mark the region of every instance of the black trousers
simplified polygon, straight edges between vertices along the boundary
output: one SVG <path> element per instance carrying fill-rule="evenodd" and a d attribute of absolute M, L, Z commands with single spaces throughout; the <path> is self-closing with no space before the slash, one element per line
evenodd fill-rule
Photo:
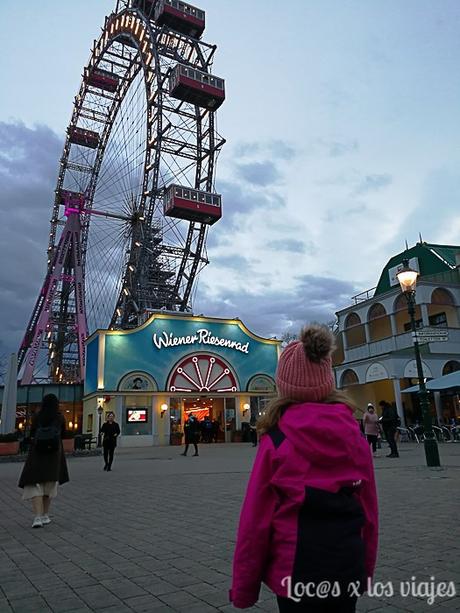
<path fill-rule="evenodd" d="M 184 454 L 185 455 L 187 454 L 189 447 L 190 443 L 186 443 Z M 198 447 L 196 443 L 193 443 L 195 451 L 195 452 L 198 456 Z"/>
<path fill-rule="evenodd" d="M 389 428 L 385 430 L 385 435 L 389 445 L 392 454 L 398 455 L 398 452 L 396 443 L 395 438 L 396 432 L 396 428 Z"/>
<path fill-rule="evenodd" d="M 113 462 L 115 446 L 111 445 L 104 444 L 103 447 L 104 459 L 105 465 L 109 468 L 111 468 Z"/>
<path fill-rule="evenodd" d="M 345 600 L 342 598 L 332 599 L 325 602 L 319 602 L 315 598 L 315 602 L 300 602 L 298 603 L 291 599 L 277 596 L 278 605 L 280 613 L 355 613 L 356 609 L 357 597 L 350 597 Z"/>
<path fill-rule="evenodd" d="M 366 436 L 368 441 L 371 446 L 372 444 L 372 449 L 373 453 L 376 453 L 377 448 L 377 444 L 378 436 L 376 435 L 367 434 Z"/>

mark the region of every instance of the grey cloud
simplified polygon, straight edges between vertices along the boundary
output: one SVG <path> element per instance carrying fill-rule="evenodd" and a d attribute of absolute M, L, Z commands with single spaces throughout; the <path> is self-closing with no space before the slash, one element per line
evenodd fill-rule
<path fill-rule="evenodd" d="M 358 151 L 358 141 L 353 141 L 348 143 L 346 142 L 332 142 L 328 144 L 329 155 L 332 157 L 337 157 L 341 156 Z"/>
<path fill-rule="evenodd" d="M 277 194 L 273 192 L 261 191 L 248 189 L 235 182 L 220 181 L 218 186 L 219 190 L 223 197 L 223 217 L 231 217 L 237 213 L 246 214 L 258 208 L 271 209 L 283 207 L 285 203 L 283 199 Z"/>
<path fill-rule="evenodd" d="M 354 206 L 342 209 L 334 209 L 327 211 L 324 217 L 324 221 L 329 223 L 337 221 L 339 219 L 349 219 L 350 217 L 354 217 L 358 215 L 361 215 L 369 211 L 369 209 L 367 205 L 363 203 Z"/>
<path fill-rule="evenodd" d="M 255 210 L 260 209 L 267 210 L 280 209 L 285 206 L 285 202 L 277 193 L 264 190 L 260 191 L 244 187 L 236 182 L 220 181 L 217 187 L 223 198 L 222 209 L 223 214 L 222 219 L 212 227 L 209 231 L 207 242 L 208 247 L 212 247 L 229 243 L 233 234 L 237 232 L 241 231 L 241 225 L 244 221 L 243 216 L 253 212 Z"/>
<path fill-rule="evenodd" d="M 288 329 L 299 330 L 305 323 L 314 321 L 325 323 L 334 319 L 337 310 L 350 302 L 350 297 L 356 292 L 353 284 L 332 278 L 309 275 L 299 276 L 297 286 L 292 290 L 287 290 L 282 287 L 282 282 L 279 278 L 275 283 L 276 289 L 269 288 L 262 293 L 255 294 L 245 289 L 228 289 L 216 297 L 210 298 L 211 293 L 207 291 L 205 285 L 201 287 L 200 296 L 195 304 L 195 310 L 211 316 L 230 317 L 238 317 L 254 332 L 267 337 L 275 335 L 279 337 Z"/>
<path fill-rule="evenodd" d="M 51 207 L 53 201 L 58 162 L 62 146 L 62 139 L 45 126 L 38 125 L 30 128 L 20 123 L 0 122 L 0 209 L 2 213 L 2 223 L 0 229 L 0 285 L 2 297 L 0 304 L 0 318 L 3 323 L 0 352 L 16 350 L 32 310 L 46 271 L 46 255 Z"/>
<path fill-rule="evenodd" d="M 237 145 L 236 150 L 237 157 L 251 157 L 257 155 L 270 153 L 275 158 L 283 160 L 291 160 L 297 155 L 298 151 L 291 143 L 280 139 L 276 139 L 266 142 L 242 142 Z"/>
<path fill-rule="evenodd" d="M 274 163 L 268 160 L 269 161 L 257 162 L 253 162 L 237 164 L 236 167 L 238 173 L 241 178 L 251 184 L 258 186 L 268 186 L 274 184 L 279 183 L 282 177 Z"/>
<path fill-rule="evenodd" d="M 346 174 L 342 174 L 338 175 L 333 175 L 318 179 L 314 181 L 315 185 L 322 186 L 331 187 L 335 187 L 350 186 L 353 182 L 353 178 Z"/>
<path fill-rule="evenodd" d="M 302 241 L 297 239 L 289 238 L 283 239 L 277 239 L 267 242 L 266 246 L 270 249 L 276 251 L 281 251 L 301 254 L 306 253 L 312 254 L 316 253 L 316 248 L 314 244 L 310 241 Z"/>
<path fill-rule="evenodd" d="M 346 155 L 355 152 L 359 150 L 359 144 L 357 140 L 344 141 L 334 140 L 325 140 L 321 139 L 316 142 L 326 152 L 329 157 L 338 157 Z"/>
<path fill-rule="evenodd" d="M 232 270 L 248 272 L 252 269 L 251 261 L 243 256 L 239 255 L 230 255 L 226 256 L 217 256 L 212 258 L 211 263 L 222 267 L 232 269 Z"/>
<path fill-rule="evenodd" d="M 374 191 L 377 191 L 388 186 L 392 183 L 392 179 L 391 175 L 387 174 L 374 174 L 370 175 L 366 175 L 354 191 L 355 194 L 362 194 Z"/>
<path fill-rule="evenodd" d="M 275 157 L 288 161 L 292 159 L 296 156 L 298 152 L 296 148 L 289 144 L 285 141 L 279 140 L 273 140 L 269 145 L 270 150 Z"/>

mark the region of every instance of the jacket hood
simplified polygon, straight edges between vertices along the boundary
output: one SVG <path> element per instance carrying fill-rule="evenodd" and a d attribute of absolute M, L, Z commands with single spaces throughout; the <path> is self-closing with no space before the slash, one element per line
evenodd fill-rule
<path fill-rule="evenodd" d="M 331 465 L 354 466 L 365 465 L 368 461 L 368 444 L 363 445 L 364 440 L 357 421 L 353 415 L 353 410 L 344 404 L 303 403 L 292 405 L 287 408 L 280 420 L 279 427 L 297 451 L 301 451 L 304 455 L 307 449 L 309 461 L 326 466 Z"/>

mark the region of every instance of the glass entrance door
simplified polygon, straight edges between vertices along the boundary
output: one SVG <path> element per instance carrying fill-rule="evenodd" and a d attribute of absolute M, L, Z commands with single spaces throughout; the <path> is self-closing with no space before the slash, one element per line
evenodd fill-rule
<path fill-rule="evenodd" d="M 215 436 L 214 437 L 215 442 L 223 442 L 225 439 L 225 430 L 224 407 L 224 398 L 213 398 L 212 403 L 212 418 L 214 429 Z"/>
<path fill-rule="evenodd" d="M 236 431 L 236 402 L 235 398 L 225 398 L 225 442 L 232 442 L 234 435 Z"/>

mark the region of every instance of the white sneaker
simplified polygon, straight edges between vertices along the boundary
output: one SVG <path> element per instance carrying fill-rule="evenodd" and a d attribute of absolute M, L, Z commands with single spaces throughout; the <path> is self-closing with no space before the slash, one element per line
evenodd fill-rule
<path fill-rule="evenodd" d="M 47 524 L 51 523 L 51 520 L 48 515 L 44 515 L 41 517 L 42 523 L 43 525 L 47 525 Z"/>
<path fill-rule="evenodd" d="M 43 526 L 42 518 L 40 516 L 36 516 L 33 522 L 32 527 L 33 528 L 39 528 Z"/>

